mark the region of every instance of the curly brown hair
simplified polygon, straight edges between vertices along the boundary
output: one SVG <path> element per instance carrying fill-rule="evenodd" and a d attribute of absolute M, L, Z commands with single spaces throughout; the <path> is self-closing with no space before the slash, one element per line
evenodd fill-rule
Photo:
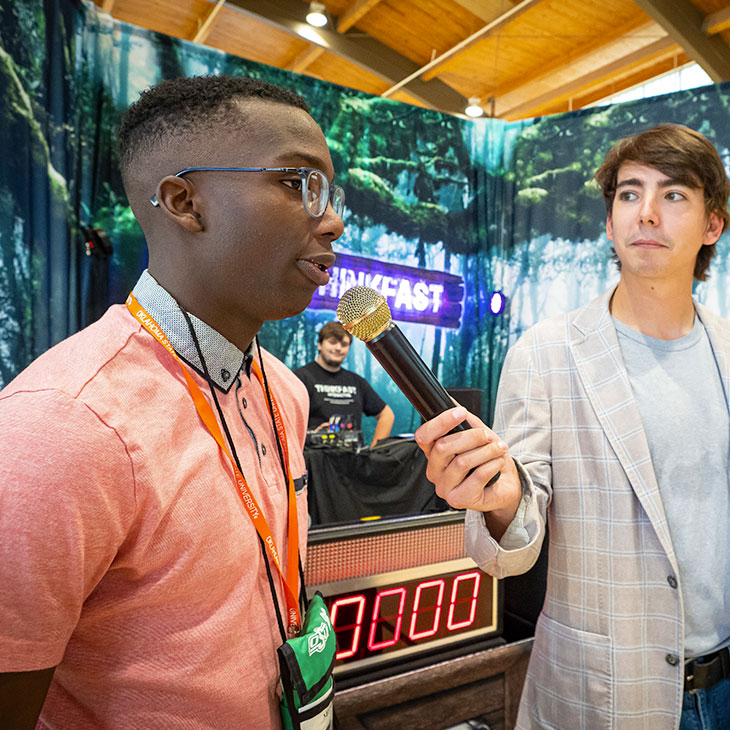
<path fill-rule="evenodd" d="M 603 163 L 596 173 L 595 178 L 603 193 L 609 218 L 612 212 L 619 169 L 624 162 L 635 162 L 653 167 L 669 177 L 689 187 L 703 190 L 706 214 L 715 214 L 723 221 L 723 233 L 727 228 L 730 217 L 727 209 L 730 184 L 722 161 L 717 151 L 707 138 L 694 130 L 679 124 L 662 124 L 644 132 L 619 140 L 609 151 Z M 701 282 L 707 279 L 710 262 L 715 253 L 715 246 L 702 246 L 695 261 L 694 278 Z M 620 264 L 614 252 L 614 257 L 620 269 Z"/>

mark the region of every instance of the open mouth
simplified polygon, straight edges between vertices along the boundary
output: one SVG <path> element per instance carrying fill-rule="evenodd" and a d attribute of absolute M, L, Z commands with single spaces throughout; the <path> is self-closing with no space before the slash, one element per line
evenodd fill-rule
<path fill-rule="evenodd" d="M 319 259 L 314 257 L 311 259 L 303 258 L 297 259 L 297 264 L 301 271 L 314 283 L 318 286 L 326 285 L 329 281 L 329 276 L 328 269 L 334 261 L 334 257 L 329 256 Z"/>

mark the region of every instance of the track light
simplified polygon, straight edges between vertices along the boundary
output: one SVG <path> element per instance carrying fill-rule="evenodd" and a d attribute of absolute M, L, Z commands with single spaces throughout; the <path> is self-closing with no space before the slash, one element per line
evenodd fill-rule
<path fill-rule="evenodd" d="M 464 111 L 466 115 L 474 118 L 479 117 L 483 115 L 483 109 L 480 104 L 480 97 L 470 97 L 469 102 L 467 106 Z"/>
<path fill-rule="evenodd" d="M 311 25 L 317 27 L 322 27 L 326 25 L 328 21 L 326 14 L 325 15 L 326 8 L 324 4 L 320 2 L 313 2 L 315 1 L 309 3 L 309 10 L 306 16 L 306 21 Z"/>

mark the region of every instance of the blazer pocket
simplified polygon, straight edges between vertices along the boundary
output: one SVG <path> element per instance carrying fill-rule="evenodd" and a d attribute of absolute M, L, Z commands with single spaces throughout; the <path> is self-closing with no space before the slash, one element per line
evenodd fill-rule
<path fill-rule="evenodd" d="M 539 727 L 570 728 L 574 730 L 608 730 L 611 726 L 612 702 L 611 642 L 609 637 L 569 627 L 541 613 L 537 623 L 534 644 L 528 672 L 527 690 L 531 696 L 524 697 L 530 717 L 540 723 Z"/>

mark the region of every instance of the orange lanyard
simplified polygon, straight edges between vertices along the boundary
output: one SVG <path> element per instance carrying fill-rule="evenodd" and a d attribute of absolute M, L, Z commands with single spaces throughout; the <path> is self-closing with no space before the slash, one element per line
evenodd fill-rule
<path fill-rule="evenodd" d="M 231 463 L 238 493 L 255 527 L 279 572 L 283 582 L 287 608 L 289 634 L 296 634 L 300 626 L 300 616 L 298 602 L 298 564 L 299 556 L 298 533 L 298 519 L 294 484 L 289 467 L 288 449 L 284 423 L 274 395 L 270 392 L 272 409 L 277 432 L 284 455 L 288 485 L 288 556 L 285 574 L 282 568 L 281 559 L 270 528 L 243 475 L 237 466 L 223 438 L 221 430 L 211 407 L 159 326 L 130 292 L 126 304 L 132 316 L 170 353 L 181 368 L 194 404 L 202 421 Z M 262 389 L 266 393 L 262 374 L 259 366 L 254 359 L 252 368 Z"/>

